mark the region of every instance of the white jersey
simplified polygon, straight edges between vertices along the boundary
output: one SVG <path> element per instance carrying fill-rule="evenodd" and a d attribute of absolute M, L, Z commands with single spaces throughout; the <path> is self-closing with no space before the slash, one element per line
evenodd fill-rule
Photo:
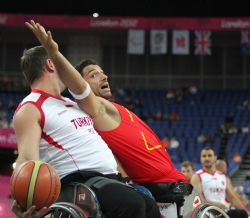
<path fill-rule="evenodd" d="M 204 197 L 208 200 L 215 201 L 213 202 L 218 202 L 224 204 L 227 208 L 229 207 L 229 203 L 226 200 L 226 193 L 227 179 L 225 175 L 217 171 L 216 171 L 212 174 L 208 173 L 205 169 L 202 169 L 196 172 L 196 173 L 199 177 L 201 181 L 202 189 Z"/>
<path fill-rule="evenodd" d="M 48 163 L 53 166 L 61 178 L 77 170 L 85 170 L 96 171 L 105 174 L 117 173 L 117 165 L 112 152 L 93 127 L 93 121 L 91 117 L 80 109 L 75 102 L 67 98 L 61 98 L 53 96 L 39 90 L 32 89 L 32 92 L 22 101 L 17 110 L 23 105 L 27 103 L 32 103 L 37 107 L 41 115 L 41 119 L 42 137 L 40 141 L 40 159 Z"/>

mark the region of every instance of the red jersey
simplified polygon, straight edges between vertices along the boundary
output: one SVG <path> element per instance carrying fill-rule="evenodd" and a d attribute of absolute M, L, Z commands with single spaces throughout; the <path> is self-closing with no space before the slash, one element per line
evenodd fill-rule
<path fill-rule="evenodd" d="M 120 105 L 113 103 L 118 110 L 121 116 L 121 124 L 116 129 L 109 131 L 98 131 L 98 132 L 106 142 L 112 151 L 122 164 L 125 170 L 134 182 L 139 184 L 144 183 L 176 182 L 181 181 L 188 182 L 188 179 L 180 172 L 175 168 L 169 156 L 162 145 L 160 140 L 148 125 L 139 118 L 132 112 Z"/>

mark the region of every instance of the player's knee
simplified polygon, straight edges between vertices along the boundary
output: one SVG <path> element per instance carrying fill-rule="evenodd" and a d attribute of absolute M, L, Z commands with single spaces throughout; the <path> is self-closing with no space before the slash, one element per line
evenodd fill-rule
<path fill-rule="evenodd" d="M 134 198 L 129 200 L 125 203 L 131 208 L 139 208 L 146 209 L 146 203 L 144 199 L 139 195 L 141 194 L 136 193 L 136 195 L 132 197 Z"/>

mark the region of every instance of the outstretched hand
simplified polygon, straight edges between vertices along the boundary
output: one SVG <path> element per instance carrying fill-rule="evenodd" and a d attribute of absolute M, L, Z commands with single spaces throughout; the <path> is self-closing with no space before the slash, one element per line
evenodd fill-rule
<path fill-rule="evenodd" d="M 30 22 L 25 22 L 26 26 L 31 30 L 39 41 L 44 47 L 50 55 L 52 55 L 58 51 L 58 44 L 53 40 L 52 35 L 50 31 L 46 31 L 44 27 L 38 23 L 34 22 L 34 20 L 30 20 Z"/>

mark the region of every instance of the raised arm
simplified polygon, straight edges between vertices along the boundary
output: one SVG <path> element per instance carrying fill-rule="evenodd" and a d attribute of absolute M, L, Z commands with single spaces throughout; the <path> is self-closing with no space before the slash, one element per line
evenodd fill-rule
<path fill-rule="evenodd" d="M 27 27 L 31 30 L 40 42 L 44 47 L 51 58 L 56 68 L 58 74 L 61 80 L 73 93 L 77 95 L 82 95 L 80 94 L 85 93 L 88 95 L 83 98 L 77 101 L 79 107 L 89 114 L 94 118 L 98 117 L 102 112 L 102 116 L 105 112 L 105 107 L 101 104 L 99 100 L 90 89 L 87 88 L 87 83 L 70 63 L 60 52 L 57 43 L 53 40 L 52 35 L 50 31 L 46 31 L 45 28 L 38 23 L 35 23 L 32 19 L 30 22 L 26 22 Z"/>

